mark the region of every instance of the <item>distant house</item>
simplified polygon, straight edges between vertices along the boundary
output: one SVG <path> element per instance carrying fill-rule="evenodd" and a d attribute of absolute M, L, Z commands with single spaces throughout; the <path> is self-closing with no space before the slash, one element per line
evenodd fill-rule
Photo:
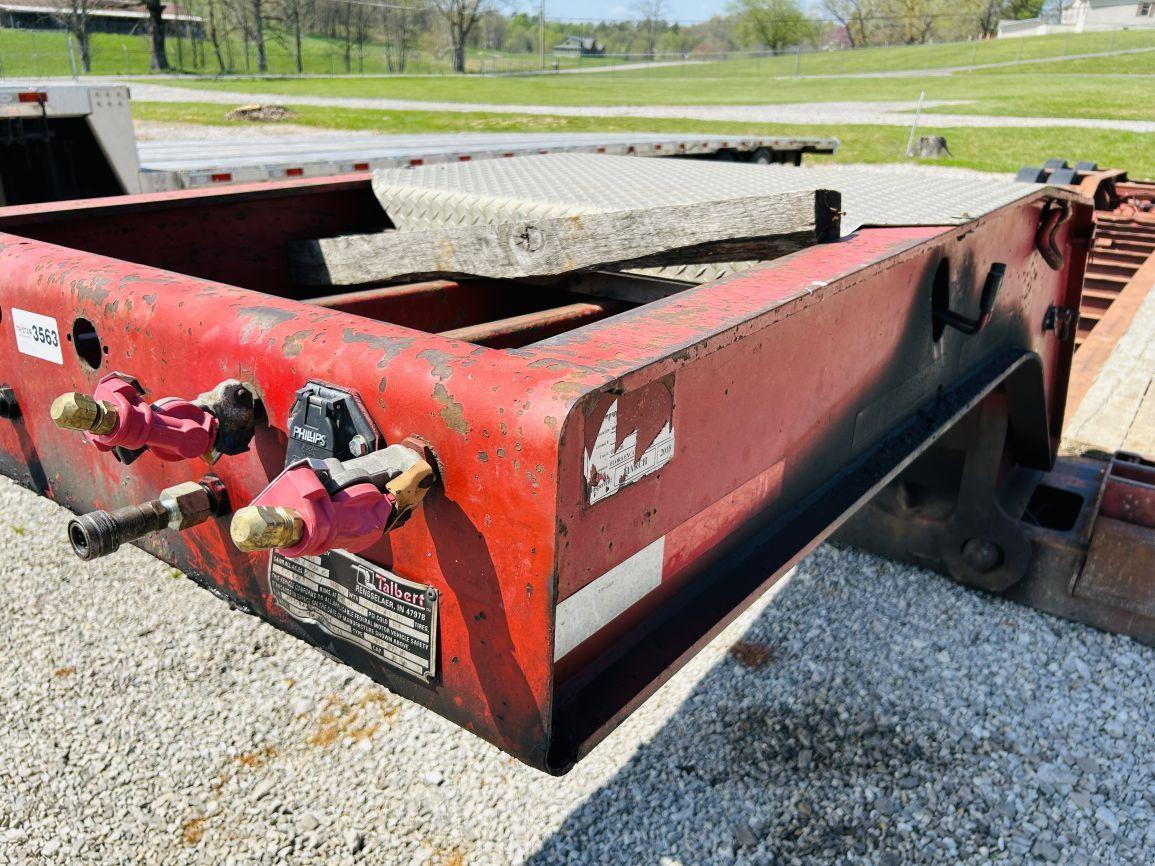
<path fill-rule="evenodd" d="M 553 47 L 552 52 L 558 54 L 585 56 L 600 56 L 605 54 L 605 46 L 601 45 L 595 38 L 570 35 Z"/>
<path fill-rule="evenodd" d="M 148 12 L 143 3 L 126 0 L 88 0 L 88 28 L 90 32 L 132 35 L 148 32 Z M 12 2 L 0 1 L 0 28 L 55 30 L 65 27 L 58 18 L 67 16 L 72 7 L 68 0 L 19 0 Z M 176 3 L 166 2 L 162 15 L 168 36 L 203 36 L 203 20 Z"/>
<path fill-rule="evenodd" d="M 1074 0 L 1060 12 L 1024 20 L 1005 20 L 999 22 L 998 36 L 1002 38 L 1063 33 L 1118 30 L 1136 28 L 1155 28 L 1155 0 Z"/>

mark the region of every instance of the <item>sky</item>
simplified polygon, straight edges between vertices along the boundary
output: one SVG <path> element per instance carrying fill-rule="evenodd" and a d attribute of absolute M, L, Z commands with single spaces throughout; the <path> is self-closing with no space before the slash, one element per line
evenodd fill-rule
<path fill-rule="evenodd" d="M 627 0 L 546 0 L 546 17 L 565 19 L 632 19 L 638 17 L 633 4 Z M 689 22 L 707 19 L 713 15 L 725 12 L 726 0 L 666 0 L 666 19 Z M 529 0 L 521 0 L 521 8 L 537 10 L 537 3 Z"/>

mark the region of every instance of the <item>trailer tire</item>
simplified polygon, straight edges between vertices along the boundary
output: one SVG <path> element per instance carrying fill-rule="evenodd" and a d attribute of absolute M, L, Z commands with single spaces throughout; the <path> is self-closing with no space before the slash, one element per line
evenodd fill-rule
<path fill-rule="evenodd" d="M 750 162 L 754 164 L 765 165 L 772 164 L 775 160 L 772 151 L 764 147 L 760 147 L 754 151 L 750 158 Z"/>

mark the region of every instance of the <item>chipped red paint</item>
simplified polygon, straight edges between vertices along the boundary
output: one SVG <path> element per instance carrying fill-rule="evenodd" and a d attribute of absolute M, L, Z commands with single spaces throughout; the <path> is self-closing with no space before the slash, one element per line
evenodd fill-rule
<path fill-rule="evenodd" d="M 75 511 L 137 502 L 196 474 L 190 464 L 165 463 L 146 453 L 127 468 L 52 425 L 46 412 L 53 397 L 66 389 L 90 392 L 101 375 L 115 369 L 137 377 L 148 396 L 207 391 L 228 377 L 252 383 L 268 417 L 248 452 L 216 463 L 234 506 L 246 504 L 283 468 L 286 418 L 296 389 L 311 377 L 355 389 L 389 443 L 414 433 L 430 443 L 440 466 L 440 481 L 411 520 L 362 555 L 440 592 L 440 672 L 433 683 L 416 682 L 353 648 L 310 633 L 272 602 L 266 580 L 267 556 L 239 554 L 229 543 L 226 517 L 185 532 L 154 536 L 142 545 L 254 614 L 326 649 L 403 695 L 452 719 L 536 767 L 564 771 L 755 595 L 754 591 L 689 635 L 659 674 L 621 682 L 602 708 L 574 701 L 578 686 L 645 631 L 607 629 L 582 646 L 584 665 L 553 665 L 554 605 L 663 536 L 671 555 L 664 596 L 651 598 L 621 622 L 683 598 L 708 564 L 751 524 L 779 517 L 883 439 L 892 425 L 1008 349 L 1041 357 L 1049 431 L 1058 432 L 1071 349 L 1041 327 L 1048 304 L 1077 303 L 1082 260 L 1076 251 L 1062 272 L 1049 270 L 1032 247 L 1044 193 L 965 226 L 871 229 L 524 347 L 497 351 L 421 330 L 355 315 L 403 308 L 391 290 L 371 290 L 324 307 L 300 302 L 282 257 L 286 241 L 387 226 L 363 176 L 0 210 L 0 362 L 23 410 L 19 422 L 0 421 L 0 470 Z M 616 398 L 626 426 L 638 429 L 638 454 L 669 419 L 675 434 L 672 460 L 590 505 L 584 455 Z M 63 367 L 17 352 L 7 311 L 14 307 L 54 317 L 64 333 L 79 316 L 93 322 L 108 353 L 97 371 L 66 348 Z M 981 335 L 931 341 L 930 286 L 942 258 L 950 259 L 953 304 L 972 313 L 985 270 L 996 260 L 1009 265 L 992 324 Z M 1064 245 L 1089 232 L 1089 210 L 1080 205 L 1059 236 Z M 784 554 L 780 571 L 826 534 L 818 527 Z M 510 290 L 478 282 L 473 294 Z M 443 324 L 449 309 L 430 301 Z M 632 431 L 620 426 L 615 447 Z"/>

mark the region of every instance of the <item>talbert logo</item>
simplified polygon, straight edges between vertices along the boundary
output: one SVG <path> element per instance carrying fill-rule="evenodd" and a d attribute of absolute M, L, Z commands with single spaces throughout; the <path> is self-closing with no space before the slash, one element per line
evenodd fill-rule
<path fill-rule="evenodd" d="M 292 428 L 292 438 L 322 447 L 326 447 L 326 437 L 324 433 L 310 428 L 294 425 Z"/>
<path fill-rule="evenodd" d="M 382 595 L 399 600 L 423 609 L 426 605 L 426 594 L 421 591 L 414 591 L 403 586 L 387 575 L 378 573 L 358 564 L 352 564 L 357 576 L 357 583 L 362 586 Z"/>

